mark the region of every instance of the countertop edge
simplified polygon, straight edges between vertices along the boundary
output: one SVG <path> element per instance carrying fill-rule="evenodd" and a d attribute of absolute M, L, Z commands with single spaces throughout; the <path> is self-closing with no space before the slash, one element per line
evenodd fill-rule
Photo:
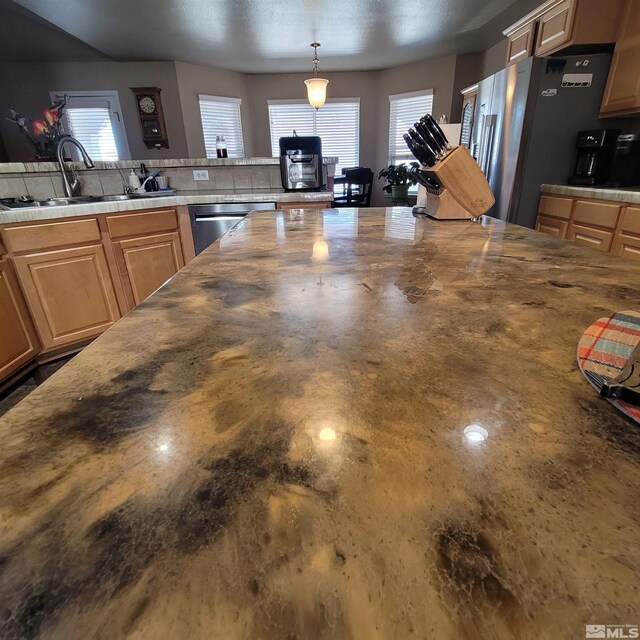
<path fill-rule="evenodd" d="M 52 207 L 35 207 L 0 211 L 0 225 L 12 224 L 24 222 L 93 215 L 125 212 L 130 211 L 195 204 L 242 203 L 258 203 L 273 202 L 280 203 L 303 202 L 321 202 L 333 200 L 333 192 L 329 191 L 309 192 L 281 192 L 273 191 L 257 192 L 248 192 L 226 193 L 204 192 L 200 194 L 181 194 L 177 191 L 174 195 L 113 202 L 101 202 Z"/>
<path fill-rule="evenodd" d="M 631 204 L 640 204 L 640 190 L 590 187 L 563 185 L 542 184 L 540 190 L 542 194 L 559 195 L 579 197 Z"/>

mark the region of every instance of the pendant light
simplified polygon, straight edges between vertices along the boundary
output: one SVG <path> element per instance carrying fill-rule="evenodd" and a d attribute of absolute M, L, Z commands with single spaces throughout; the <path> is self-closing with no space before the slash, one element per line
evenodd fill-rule
<path fill-rule="evenodd" d="M 319 60 L 317 56 L 317 49 L 320 45 L 320 43 L 314 42 L 310 46 L 314 48 L 314 56 L 313 60 L 314 66 L 314 77 L 304 81 L 307 86 L 308 98 L 309 103 L 317 110 L 324 105 L 326 98 L 326 87 L 330 80 L 318 77 L 318 68 Z"/>

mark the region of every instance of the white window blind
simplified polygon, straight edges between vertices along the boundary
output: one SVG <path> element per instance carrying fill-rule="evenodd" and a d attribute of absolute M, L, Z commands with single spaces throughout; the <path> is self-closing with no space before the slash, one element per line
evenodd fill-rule
<path fill-rule="evenodd" d="M 240 106 L 242 100 L 234 98 L 204 95 L 199 95 L 199 101 L 202 125 L 206 154 L 207 158 L 216 158 L 216 136 L 224 136 L 227 147 L 228 157 L 233 158 L 239 158 L 244 157 L 244 148 Z"/>
<path fill-rule="evenodd" d="M 272 154 L 275 157 L 279 156 L 279 137 L 293 135 L 293 129 L 299 135 L 316 135 L 321 137 L 323 156 L 337 156 L 339 160 L 336 169 L 336 175 L 339 175 L 343 167 L 354 167 L 359 165 L 359 98 L 348 98 L 344 99 L 330 99 L 317 111 L 307 101 L 275 100 L 268 102 L 271 138 Z"/>
<path fill-rule="evenodd" d="M 89 155 L 94 160 L 111 161 L 126 159 L 130 157 L 125 131 L 123 126 L 117 92 L 52 92 L 52 100 L 56 101 L 66 95 L 67 103 L 63 117 L 63 126 L 65 131 L 81 142 Z M 80 157 L 76 148 L 69 145 L 65 150 L 77 159 Z"/>
<path fill-rule="evenodd" d="M 389 96 L 390 104 L 389 143 L 389 164 L 396 164 L 415 160 L 402 137 L 420 118 L 427 114 L 431 114 L 433 106 L 433 89 L 419 91 Z"/>

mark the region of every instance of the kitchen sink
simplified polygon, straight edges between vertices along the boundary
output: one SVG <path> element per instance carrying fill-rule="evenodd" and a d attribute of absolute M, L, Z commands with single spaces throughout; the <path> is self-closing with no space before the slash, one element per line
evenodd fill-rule
<path fill-rule="evenodd" d="M 24 200 L 12 198 L 4 198 L 0 199 L 0 209 L 9 209 L 37 207 L 51 207 L 103 202 L 124 201 L 153 197 L 166 197 L 172 195 L 172 193 L 163 194 L 151 196 L 147 194 L 137 194 L 118 194 L 98 196 L 79 196 L 70 198 L 62 197 L 58 197 L 41 200 Z"/>

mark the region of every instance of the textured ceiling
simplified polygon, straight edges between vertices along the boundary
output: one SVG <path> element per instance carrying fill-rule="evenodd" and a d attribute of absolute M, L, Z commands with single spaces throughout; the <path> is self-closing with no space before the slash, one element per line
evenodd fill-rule
<path fill-rule="evenodd" d="M 114 60 L 175 60 L 245 72 L 271 72 L 304 71 L 312 68 L 310 42 L 320 41 L 321 69 L 328 71 L 384 68 L 446 54 L 481 50 L 496 42 L 502 28 L 537 4 L 537 0 L 297 0 L 15 0 L 18 4 Z M 36 39 L 30 43 L 37 48 Z"/>

